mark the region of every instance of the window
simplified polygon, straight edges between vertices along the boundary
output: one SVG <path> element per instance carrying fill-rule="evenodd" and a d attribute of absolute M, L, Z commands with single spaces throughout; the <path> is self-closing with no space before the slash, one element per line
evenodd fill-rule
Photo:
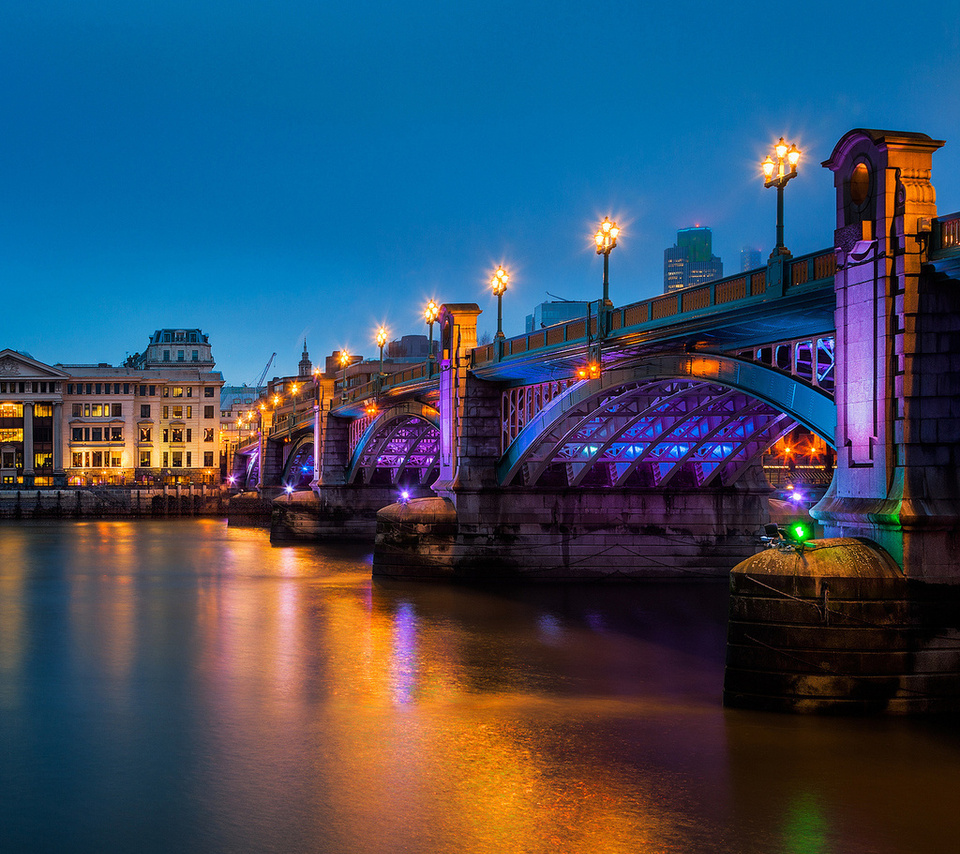
<path fill-rule="evenodd" d="M 170 351 L 168 350 L 163 350 L 163 361 L 168 362 L 170 361 Z"/>
<path fill-rule="evenodd" d="M 112 407 L 111 413 L 113 417 L 122 417 L 122 404 L 114 403 Z"/>
<path fill-rule="evenodd" d="M 183 418 L 183 405 L 174 405 L 172 408 L 174 418 L 177 419 Z"/>
<path fill-rule="evenodd" d="M 102 417 L 103 412 L 103 408 L 102 404 L 93 404 L 91 410 L 91 415 L 94 417 Z"/>
<path fill-rule="evenodd" d="M 193 350 L 192 353 L 192 361 L 194 362 L 198 362 L 199 360 L 199 354 L 198 350 Z"/>
<path fill-rule="evenodd" d="M 168 428 L 163 428 L 162 433 L 162 443 L 168 443 L 169 439 L 169 432 Z"/>
<path fill-rule="evenodd" d="M 91 431 L 91 441 L 97 442 L 102 441 L 102 437 L 103 429 L 100 427 L 94 427 Z"/>
<path fill-rule="evenodd" d="M 72 455 L 72 464 L 74 468 L 79 468 L 83 467 L 83 452 L 74 452 Z"/>
<path fill-rule="evenodd" d="M 100 383 L 96 383 L 95 386 L 96 391 L 94 392 L 98 395 L 102 393 L 102 384 Z"/>
<path fill-rule="evenodd" d="M 156 396 L 156 386 L 154 385 L 150 385 L 149 388 L 149 396 Z"/>
<path fill-rule="evenodd" d="M 84 427 L 83 430 L 83 441 L 90 441 L 90 428 L 88 427 Z"/>
<path fill-rule="evenodd" d="M 124 383 L 123 386 L 123 394 L 128 395 L 126 394 L 130 394 L 130 383 Z"/>
<path fill-rule="evenodd" d="M 171 333 L 167 332 L 164 332 L 162 336 L 162 340 L 165 344 L 166 343 L 171 341 Z"/>
<path fill-rule="evenodd" d="M 140 438 L 140 442 L 147 443 L 151 442 L 152 427 L 141 427 L 139 432 Z"/>
<path fill-rule="evenodd" d="M 193 388 L 191 387 L 187 387 L 186 390 L 186 397 L 191 398 L 192 398 L 192 394 Z"/>
<path fill-rule="evenodd" d="M 183 387 L 173 387 L 172 394 L 173 398 L 183 398 Z"/>
<path fill-rule="evenodd" d="M 183 429 L 174 427 L 172 430 L 172 443 L 183 443 L 184 439 L 183 434 Z"/>
<path fill-rule="evenodd" d="M 204 418 L 209 419 L 216 417 L 214 416 L 215 407 L 212 405 L 205 405 L 204 408 Z"/>
<path fill-rule="evenodd" d="M 84 417 L 90 417 L 91 409 L 90 404 L 84 404 Z"/>
<path fill-rule="evenodd" d="M 167 467 L 169 463 L 168 462 L 168 453 L 169 452 L 165 451 L 162 454 L 162 465 L 163 467 Z"/>
<path fill-rule="evenodd" d="M 203 428 L 203 442 L 212 442 L 214 438 L 214 432 L 213 428 Z"/>
<path fill-rule="evenodd" d="M 164 419 L 168 419 L 169 417 L 169 406 L 165 405 L 162 408 L 162 418 Z"/>
<path fill-rule="evenodd" d="M 150 404 L 142 404 L 140 408 L 140 418 L 149 418 L 151 415 L 151 408 Z"/>
<path fill-rule="evenodd" d="M 214 465 L 213 460 L 213 451 L 204 451 L 204 461 L 203 463 L 204 467 L 211 467 Z"/>
<path fill-rule="evenodd" d="M 206 398 L 213 398 L 214 396 L 215 387 L 209 386 L 203 389 L 205 399 Z"/>
<path fill-rule="evenodd" d="M 186 432 L 186 440 L 188 443 L 192 441 L 192 429 L 187 427 Z"/>
<path fill-rule="evenodd" d="M 173 451 L 172 454 L 173 463 L 173 467 L 182 467 L 183 463 L 183 451 Z"/>
<path fill-rule="evenodd" d="M 151 467 L 151 451 L 140 451 L 140 467 Z"/>
<path fill-rule="evenodd" d="M 142 396 L 146 396 L 147 394 L 147 386 L 145 385 L 139 385 L 138 390 L 139 395 Z"/>
<path fill-rule="evenodd" d="M 186 359 L 185 358 L 184 350 L 178 350 L 177 360 L 178 362 L 182 362 Z"/>
<path fill-rule="evenodd" d="M 91 453 L 92 466 L 95 468 L 101 468 L 103 465 L 103 455 L 102 451 L 95 451 Z"/>
<path fill-rule="evenodd" d="M 79 442 L 83 441 L 83 428 L 75 427 L 72 430 L 72 442 Z"/>
<path fill-rule="evenodd" d="M 68 382 L 67 387 L 67 393 L 72 395 L 74 392 L 74 384 Z"/>
<path fill-rule="evenodd" d="M 188 419 L 192 418 L 192 406 L 187 406 L 186 409 L 186 416 Z"/>
<path fill-rule="evenodd" d="M 73 417 L 82 417 L 82 404 L 76 403 L 72 405 L 72 413 Z"/>
<path fill-rule="evenodd" d="M 92 388 L 93 390 L 93 384 L 91 383 L 87 383 L 85 384 L 86 388 L 86 394 L 89 395 L 93 393 Z"/>
<path fill-rule="evenodd" d="M 110 427 L 110 441 L 114 442 L 123 441 L 123 428 L 120 426 Z"/>
<path fill-rule="evenodd" d="M 111 454 L 111 466 L 117 468 L 122 467 L 122 454 L 118 451 L 112 451 Z"/>
<path fill-rule="evenodd" d="M 186 467 L 189 467 L 188 468 L 192 466 L 192 454 L 189 450 L 186 453 Z"/>
<path fill-rule="evenodd" d="M 162 397 L 167 398 L 170 396 L 170 389 L 168 386 L 164 386 L 162 392 Z"/>

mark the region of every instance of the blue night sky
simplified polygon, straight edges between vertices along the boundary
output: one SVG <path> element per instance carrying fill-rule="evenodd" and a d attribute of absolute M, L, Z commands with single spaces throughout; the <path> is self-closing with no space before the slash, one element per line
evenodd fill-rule
<path fill-rule="evenodd" d="M 739 271 L 739 249 L 751 243 L 768 255 L 775 236 L 775 192 L 764 190 L 757 165 L 781 133 L 804 150 L 799 175 L 786 190 L 786 243 L 796 255 L 830 246 L 834 221 L 832 174 L 819 166 L 842 134 L 855 126 L 920 131 L 949 142 L 933 159 L 940 213 L 960 211 L 960 3 L 940 4 L 928 13 L 903 3 L 805 3 L 791 16 L 766 3 L 591 4 L 579 2 L 297 2 L 173 0 L 6 3 L 0 17 L 0 272 L 4 307 L 0 343 L 48 362 L 119 362 L 162 326 L 202 327 L 228 384 L 255 381 L 272 351 L 279 353 L 271 375 L 295 373 L 304 336 L 315 363 L 336 347 L 375 356 L 374 327 L 385 322 L 393 337 L 427 331 L 419 313 L 426 298 L 481 305 L 480 331 L 496 331 L 496 303 L 486 284 L 500 261 L 514 273 L 503 304 L 506 334 L 523 332 L 524 316 L 547 297 L 598 298 L 603 267 L 589 240 L 598 220 L 609 213 L 625 227 L 611 260 L 611 297 L 619 305 L 661 292 L 663 255 L 679 228 L 708 224 L 727 273 Z"/>

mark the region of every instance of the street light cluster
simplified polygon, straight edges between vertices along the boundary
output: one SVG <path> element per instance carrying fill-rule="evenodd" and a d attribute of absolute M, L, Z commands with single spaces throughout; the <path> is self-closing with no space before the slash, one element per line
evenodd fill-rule
<path fill-rule="evenodd" d="M 773 256 L 790 256 L 789 252 L 784 245 L 783 228 L 783 192 L 786 185 L 791 179 L 797 175 L 797 165 L 802 153 L 795 144 L 787 144 L 782 136 L 772 150 L 776 160 L 769 154 L 760 165 L 765 178 L 764 188 L 777 187 L 777 238 Z"/>

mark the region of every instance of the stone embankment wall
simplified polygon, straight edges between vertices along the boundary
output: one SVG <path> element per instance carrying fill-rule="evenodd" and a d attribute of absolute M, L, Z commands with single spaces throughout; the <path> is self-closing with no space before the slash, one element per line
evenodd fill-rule
<path fill-rule="evenodd" d="M 219 491 L 210 490 L 203 494 L 177 494 L 171 491 L 166 494 L 161 490 L 111 488 L 107 489 L 19 490 L 0 490 L 0 519 L 114 518 L 150 518 L 207 515 L 226 516 L 226 501 Z"/>

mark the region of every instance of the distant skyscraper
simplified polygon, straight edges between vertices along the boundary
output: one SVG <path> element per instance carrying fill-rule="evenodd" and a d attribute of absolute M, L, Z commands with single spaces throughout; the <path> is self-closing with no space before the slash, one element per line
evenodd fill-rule
<path fill-rule="evenodd" d="M 677 244 L 664 250 L 664 293 L 674 291 L 688 286 L 697 285 L 723 276 L 722 260 L 712 254 L 712 233 L 710 228 L 700 226 L 680 230 L 677 234 Z"/>
<path fill-rule="evenodd" d="M 756 269 L 762 266 L 761 255 L 760 250 L 749 247 L 743 247 L 741 250 L 741 272 L 745 272 Z"/>

